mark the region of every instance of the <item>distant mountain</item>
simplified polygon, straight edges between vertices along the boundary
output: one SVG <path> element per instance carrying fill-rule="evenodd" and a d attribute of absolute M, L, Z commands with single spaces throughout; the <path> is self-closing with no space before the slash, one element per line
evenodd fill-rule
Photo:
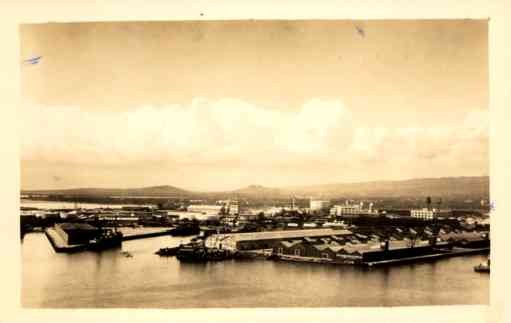
<path fill-rule="evenodd" d="M 462 196 L 485 197 L 489 195 L 489 176 L 483 176 L 481 177 L 456 177 L 415 179 L 395 181 L 379 181 L 317 185 L 275 188 L 271 188 L 257 185 L 253 185 L 234 191 L 232 193 L 248 197 L 289 197 L 293 196 L 305 198 L 311 197 L 322 198 L 330 198 L 351 197 L 355 198 L 370 197 L 417 197 L 434 196 L 457 197 Z"/>
<path fill-rule="evenodd" d="M 155 196 L 185 196 L 193 193 L 173 186 L 165 185 L 163 186 L 156 186 L 140 188 L 131 188 L 127 189 L 113 188 L 80 188 L 72 189 L 50 190 L 28 190 L 22 191 L 22 194 L 35 194 L 33 193 L 42 194 L 62 195 L 77 196 L 148 196 L 146 197 Z"/>
<path fill-rule="evenodd" d="M 280 197 L 289 195 L 289 192 L 284 191 L 278 188 L 271 188 L 259 185 L 252 185 L 230 192 L 230 194 L 238 195 L 247 197 L 261 198 L 265 198 Z"/>
<path fill-rule="evenodd" d="M 380 181 L 353 183 L 307 186 L 288 188 L 285 190 L 296 195 L 303 195 L 333 197 L 345 196 L 362 197 L 405 197 L 444 196 L 448 197 L 457 196 L 489 196 L 489 176 L 483 176 L 481 177 L 456 177 L 415 179 L 396 181 Z"/>
<path fill-rule="evenodd" d="M 203 196 L 216 197 L 230 197 L 237 196 L 249 198 L 288 198 L 292 196 L 303 197 L 341 198 L 348 197 L 358 198 L 365 197 L 415 197 L 434 196 L 457 197 L 463 196 L 474 197 L 489 197 L 489 176 L 480 177 L 455 177 L 415 179 L 396 181 L 380 181 L 353 183 L 332 184 L 308 186 L 274 188 L 257 185 L 251 185 L 237 190 L 225 192 L 211 192 L 205 193 L 189 191 L 169 185 L 127 189 L 109 188 L 83 188 L 60 190 L 52 190 L 22 191 L 22 195 L 32 193 L 77 196 L 140 196 L 150 197 L 154 196 L 165 197 L 199 197 Z"/>

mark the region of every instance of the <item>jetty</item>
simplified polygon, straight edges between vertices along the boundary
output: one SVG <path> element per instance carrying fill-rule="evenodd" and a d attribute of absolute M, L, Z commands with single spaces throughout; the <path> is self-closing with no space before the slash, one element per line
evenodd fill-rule
<path fill-rule="evenodd" d="M 485 248 L 478 248 L 472 249 L 458 248 L 454 248 L 451 250 L 437 250 L 440 252 L 431 254 L 425 255 L 416 256 L 376 261 L 363 262 L 362 264 L 369 267 L 375 266 L 379 266 L 400 264 L 432 261 L 440 259 L 462 256 L 468 255 L 481 254 L 486 254 L 490 252 L 490 248 L 489 247 Z"/>
<path fill-rule="evenodd" d="M 69 244 L 57 233 L 56 229 L 52 228 L 47 228 L 44 232 L 50 243 L 56 252 L 68 253 L 72 253 L 87 250 L 88 246 L 87 244 Z"/>
<path fill-rule="evenodd" d="M 173 229 L 162 229 L 164 230 L 159 230 L 150 232 L 138 233 L 125 234 L 123 237 L 123 241 L 135 240 L 140 239 L 155 237 L 168 235 L 172 235 Z"/>

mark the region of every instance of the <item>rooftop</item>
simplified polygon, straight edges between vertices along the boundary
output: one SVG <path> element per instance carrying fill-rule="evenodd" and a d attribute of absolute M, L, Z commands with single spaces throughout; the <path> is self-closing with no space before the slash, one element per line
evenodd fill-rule
<path fill-rule="evenodd" d="M 230 237 L 237 241 L 249 241 L 262 240 L 285 239 L 301 238 L 310 237 L 318 237 L 336 235 L 349 235 L 353 233 L 348 230 L 320 229 L 309 229 L 307 230 L 293 230 L 275 231 L 255 232 L 243 233 L 225 234 L 215 235 L 221 238 L 226 237 L 224 238 Z"/>
<path fill-rule="evenodd" d="M 60 224 L 56 224 L 61 227 L 62 230 L 67 231 L 77 230 L 84 231 L 95 231 L 99 229 L 89 224 L 83 223 L 62 223 Z"/>

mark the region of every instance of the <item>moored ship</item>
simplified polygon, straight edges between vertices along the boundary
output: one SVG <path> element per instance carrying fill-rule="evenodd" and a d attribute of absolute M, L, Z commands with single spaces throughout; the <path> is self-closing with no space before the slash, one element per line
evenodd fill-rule
<path fill-rule="evenodd" d="M 121 232 L 114 230 L 107 229 L 103 229 L 101 234 L 97 237 L 95 239 L 91 240 L 88 246 L 88 249 L 94 251 L 100 251 L 108 249 L 116 248 L 120 248 L 122 246 L 123 236 Z"/>
<path fill-rule="evenodd" d="M 98 214 L 96 214 L 95 219 L 99 230 L 99 234 L 95 238 L 90 241 L 88 245 L 88 249 L 94 251 L 100 251 L 108 249 L 119 248 L 122 246 L 123 236 L 122 232 L 117 230 L 117 214 L 116 214 L 113 222 L 114 226 L 113 229 L 109 228 L 104 228 L 99 218 Z"/>
<path fill-rule="evenodd" d="M 182 244 L 178 245 L 180 246 L 172 247 L 167 247 L 161 248 L 157 251 L 154 253 L 160 256 L 167 256 L 167 257 L 171 256 L 175 256 L 178 252 L 182 246 Z"/>
<path fill-rule="evenodd" d="M 176 254 L 176 258 L 181 261 L 186 262 L 198 262 L 217 261 L 229 259 L 233 258 L 237 252 L 230 250 L 218 248 L 210 248 L 205 246 L 203 241 L 197 241 L 186 244 L 180 247 Z"/>
<path fill-rule="evenodd" d="M 489 256 L 486 263 L 482 263 L 476 266 L 474 266 L 474 271 L 476 272 L 485 273 L 489 273 L 490 271 L 490 259 Z"/>

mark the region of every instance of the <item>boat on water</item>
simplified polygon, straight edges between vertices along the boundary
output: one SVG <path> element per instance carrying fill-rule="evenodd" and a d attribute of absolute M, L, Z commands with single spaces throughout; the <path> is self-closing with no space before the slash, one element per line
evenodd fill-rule
<path fill-rule="evenodd" d="M 133 255 L 128 251 L 122 251 L 121 254 L 126 257 L 129 258 L 133 257 Z"/>
<path fill-rule="evenodd" d="M 180 246 L 173 247 L 169 247 L 161 248 L 157 251 L 154 253 L 160 256 L 175 256 L 179 250 L 182 246 L 182 244 L 178 245 Z"/>
<path fill-rule="evenodd" d="M 200 233 L 200 228 L 198 224 L 196 223 L 183 223 L 174 228 L 174 229 L 170 230 L 170 234 L 173 236 L 187 236 L 196 235 Z"/>
<path fill-rule="evenodd" d="M 488 258 L 486 263 L 482 263 L 476 266 L 474 266 L 474 271 L 476 272 L 485 273 L 489 273 L 490 271 L 490 259 Z"/>
<path fill-rule="evenodd" d="M 109 229 L 104 229 L 100 235 L 94 239 L 90 241 L 88 245 L 88 249 L 94 251 L 100 251 L 108 249 L 118 248 L 122 247 L 123 235 L 120 231 L 113 231 Z"/>
<path fill-rule="evenodd" d="M 230 259 L 236 257 L 236 252 L 232 250 L 218 248 L 214 248 L 206 247 L 203 241 L 196 241 L 181 246 L 176 254 L 176 258 L 181 261 L 186 262 L 199 262 L 218 261 Z"/>

